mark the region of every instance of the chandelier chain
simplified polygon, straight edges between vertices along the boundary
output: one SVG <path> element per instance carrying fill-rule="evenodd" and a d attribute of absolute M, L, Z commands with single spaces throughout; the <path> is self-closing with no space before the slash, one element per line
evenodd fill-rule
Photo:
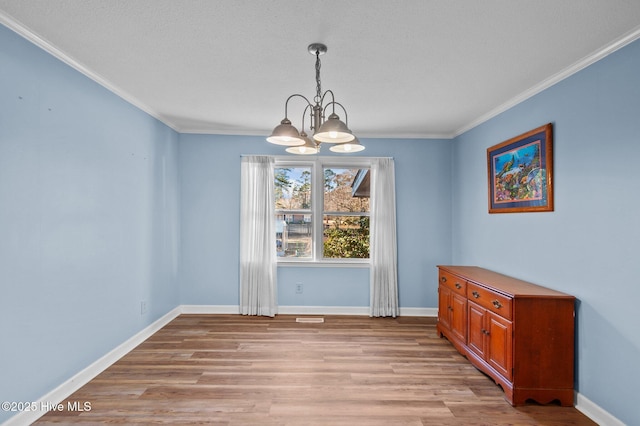
<path fill-rule="evenodd" d="M 315 66 L 316 72 L 316 95 L 314 99 L 314 100 L 316 104 L 320 104 L 320 103 L 322 99 L 322 95 L 320 75 L 321 64 L 320 57 L 320 51 L 316 49 L 316 62 Z"/>

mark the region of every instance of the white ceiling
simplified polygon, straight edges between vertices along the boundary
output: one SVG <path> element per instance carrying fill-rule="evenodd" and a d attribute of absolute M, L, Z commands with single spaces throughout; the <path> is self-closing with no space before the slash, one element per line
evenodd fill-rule
<path fill-rule="evenodd" d="M 312 41 L 328 44 L 328 53 L 322 57 L 322 90 L 331 89 L 348 112 L 349 126 L 358 137 L 452 137 L 472 127 L 620 47 L 640 37 L 640 0 L 210 0 L 0 0 L 0 21 L 180 132 L 268 135 L 284 116 L 284 103 L 289 94 L 300 93 L 311 99 L 315 93 L 315 58 L 306 51 Z M 291 101 L 288 117 L 299 127 L 304 103 Z"/>

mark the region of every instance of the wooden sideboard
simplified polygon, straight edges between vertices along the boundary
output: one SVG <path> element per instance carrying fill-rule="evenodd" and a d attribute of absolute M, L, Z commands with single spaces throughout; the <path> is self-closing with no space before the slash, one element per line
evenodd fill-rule
<path fill-rule="evenodd" d="M 446 337 L 471 363 L 490 377 L 504 390 L 507 401 L 513 405 L 521 405 L 530 400 L 544 404 L 557 401 L 563 406 L 572 406 L 574 401 L 574 323 L 575 297 L 475 266 L 439 266 L 439 305 L 437 330 L 440 336 Z"/>

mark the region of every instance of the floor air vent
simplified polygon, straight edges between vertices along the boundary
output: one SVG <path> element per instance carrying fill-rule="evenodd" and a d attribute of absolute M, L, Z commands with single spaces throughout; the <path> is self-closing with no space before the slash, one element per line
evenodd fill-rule
<path fill-rule="evenodd" d="M 324 322 L 324 318 L 312 317 L 298 317 L 297 319 L 296 317 L 296 322 L 301 323 L 322 323 Z"/>

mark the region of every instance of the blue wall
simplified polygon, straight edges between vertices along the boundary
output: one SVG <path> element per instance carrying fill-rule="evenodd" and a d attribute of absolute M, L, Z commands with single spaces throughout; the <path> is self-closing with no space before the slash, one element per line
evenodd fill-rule
<path fill-rule="evenodd" d="M 181 264 L 180 299 L 182 304 L 239 305 L 239 255 L 240 155 L 245 154 L 262 154 L 281 155 L 285 153 L 283 148 L 266 143 L 263 137 L 181 134 L 179 148 L 180 191 L 181 197 Z M 394 156 L 396 169 L 399 279 L 399 301 L 401 307 L 437 307 L 437 301 L 435 264 L 450 262 L 451 250 L 450 230 L 451 220 L 451 197 L 449 188 L 451 175 L 451 143 L 447 140 L 363 139 L 366 156 Z M 278 267 L 278 298 L 280 306 L 369 306 L 369 270 L 361 268 L 293 267 Z M 304 283 L 304 294 L 295 294 L 295 285 L 298 281 Z M 322 154 L 332 154 L 326 148 Z"/>
<path fill-rule="evenodd" d="M 177 170 L 177 133 L 0 25 L 0 401 L 32 401 L 38 399 L 178 305 L 177 274 L 179 237 Z M 140 304 L 144 299 L 148 304 L 147 314 L 142 315 Z M 14 413 L 0 411 L 0 423 Z"/>
<path fill-rule="evenodd" d="M 491 120 L 456 138 L 453 156 L 453 263 L 478 265 L 569 293 L 577 296 L 577 387 L 580 393 L 627 424 L 640 424 L 637 391 L 640 375 L 637 361 L 640 357 L 640 335 L 638 328 L 636 296 L 640 277 L 640 175 L 637 164 L 640 154 L 640 42 L 635 42 Z M 486 148 L 548 122 L 554 123 L 554 173 L 555 211 L 550 213 L 487 214 L 487 179 Z"/>
<path fill-rule="evenodd" d="M 0 25 L 0 333 L 0 401 L 27 401 L 39 398 L 179 304 L 237 305 L 240 154 L 281 154 L 283 149 L 264 143 L 263 137 L 178 134 L 37 48 Z M 640 336 L 636 328 L 634 296 L 640 274 L 639 176 L 635 162 L 640 153 L 640 42 L 636 42 L 452 141 L 364 139 L 366 156 L 393 156 L 396 161 L 400 297 L 401 307 L 437 307 L 436 263 L 475 264 L 577 295 L 577 389 L 584 396 L 630 425 L 640 423 L 634 389 L 639 381 Z M 486 148 L 549 121 L 555 125 L 555 213 L 487 214 Z M 284 306 L 368 306 L 368 270 L 363 268 L 279 268 L 279 303 Z M 295 295 L 294 283 L 305 283 L 304 295 Z M 149 311 L 141 316 L 140 301 L 148 302 Z M 0 423 L 10 415 L 0 411 Z"/>

